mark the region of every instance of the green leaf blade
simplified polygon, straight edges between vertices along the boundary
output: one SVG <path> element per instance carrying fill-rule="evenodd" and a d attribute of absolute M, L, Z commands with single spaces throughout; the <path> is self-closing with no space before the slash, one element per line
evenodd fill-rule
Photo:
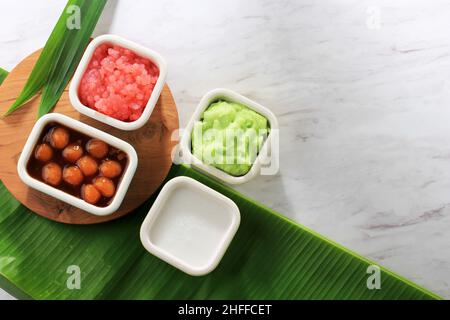
<path fill-rule="evenodd" d="M 64 33 L 66 29 L 66 22 L 69 15 L 67 11 L 67 8 L 72 5 L 79 5 L 80 0 L 69 0 L 58 20 L 37 61 L 24 87 L 19 95 L 11 106 L 3 116 L 7 116 L 16 110 L 29 100 L 42 89 L 48 78 L 52 66 L 56 61 L 55 57 L 59 55 L 62 48 L 60 45 L 64 38 Z"/>
<path fill-rule="evenodd" d="M 42 90 L 43 94 L 38 112 L 38 117 L 49 112 L 59 99 L 80 60 L 85 48 L 107 2 L 107 0 L 69 0 L 60 16 L 35 65 L 24 87 L 19 95 L 11 106 L 3 116 L 7 116 L 22 106 L 27 102 L 35 95 Z M 80 8 L 81 20 L 81 28 L 69 30 L 67 27 L 67 22 L 73 12 L 67 9 L 71 6 L 77 6 Z"/>
<path fill-rule="evenodd" d="M 8 74 L 8 71 L 4 70 L 5 69 L 0 68 L 0 86 L 6 78 Z"/>
<path fill-rule="evenodd" d="M 148 253 L 140 244 L 139 235 L 140 225 L 155 199 L 155 195 L 145 204 L 128 216 L 112 222 L 99 225 L 83 226 L 66 225 L 53 222 L 33 214 L 22 206 L 18 207 L 13 214 L 5 214 L 0 207 L 0 233 L 0 257 L 15 258 L 0 266 L 0 283 L 7 281 L 34 299 L 441 299 L 438 296 L 381 267 L 382 290 L 369 290 L 366 285 L 367 269 L 373 262 L 359 256 L 240 194 L 234 190 L 188 167 L 174 165 L 166 180 L 179 176 L 189 176 L 205 184 L 232 199 L 239 207 L 242 219 L 240 228 L 217 269 L 208 275 L 200 277 L 189 276 Z M 66 285 L 67 275 L 66 268 L 72 264 L 79 265 L 82 272 L 82 290 L 67 290 Z"/>
<path fill-rule="evenodd" d="M 84 2 L 80 8 L 82 25 L 80 29 L 68 30 L 66 40 L 61 44 L 62 49 L 61 54 L 58 59 L 58 63 L 54 67 L 51 72 L 48 83 L 44 86 L 40 105 L 38 111 L 38 118 L 50 112 L 61 96 L 77 67 L 86 47 L 90 41 L 90 37 L 106 4 L 107 0 L 98 0 L 90 2 Z"/>

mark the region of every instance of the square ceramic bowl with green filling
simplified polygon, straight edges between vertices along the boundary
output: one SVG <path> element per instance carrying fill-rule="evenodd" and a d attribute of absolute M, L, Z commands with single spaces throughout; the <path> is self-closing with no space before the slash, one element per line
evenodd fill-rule
<path fill-rule="evenodd" d="M 275 159 L 272 148 L 278 135 L 278 123 L 273 113 L 263 106 L 237 93 L 227 89 L 214 89 L 206 94 L 201 100 L 194 113 L 181 139 L 180 148 L 180 159 L 185 163 L 190 164 L 204 173 L 219 179 L 229 184 L 241 184 L 247 182 L 261 172 L 261 166 L 269 164 Z M 228 139 L 234 139 L 234 143 L 224 143 Z M 234 151 L 227 152 L 227 148 Z"/>

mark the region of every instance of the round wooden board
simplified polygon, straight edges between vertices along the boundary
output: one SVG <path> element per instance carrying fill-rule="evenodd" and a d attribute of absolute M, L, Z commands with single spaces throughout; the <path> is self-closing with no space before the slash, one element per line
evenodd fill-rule
<path fill-rule="evenodd" d="M 105 222 L 121 217 L 135 209 L 149 198 L 163 182 L 172 164 L 171 153 L 176 144 L 171 135 L 179 126 L 177 109 L 169 88 L 166 84 L 148 123 L 141 129 L 133 131 L 125 131 L 119 130 L 80 114 L 70 104 L 67 87 L 53 111 L 67 115 L 113 135 L 132 144 L 138 153 L 139 161 L 137 170 L 124 200 L 118 211 L 111 215 L 102 217 L 89 214 L 47 195 L 26 186 L 20 179 L 17 173 L 16 167 L 21 151 L 36 120 L 40 97 L 36 97 L 7 117 L 0 119 L 0 178 L 9 191 L 24 205 L 36 213 L 54 221 L 71 224 L 91 224 Z M 10 73 L 0 88 L 0 114 L 5 113 L 23 88 L 31 71 L 39 56 L 41 49 L 26 58 Z"/>

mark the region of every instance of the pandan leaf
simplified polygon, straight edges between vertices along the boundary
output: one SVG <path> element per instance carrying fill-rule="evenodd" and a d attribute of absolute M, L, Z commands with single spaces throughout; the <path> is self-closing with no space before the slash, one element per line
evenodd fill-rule
<path fill-rule="evenodd" d="M 3 82 L 6 77 L 7 77 L 8 73 L 7 71 L 1 68 L 0 69 L 0 85 Z"/>
<path fill-rule="evenodd" d="M 38 118 L 48 113 L 58 101 L 76 69 L 93 32 L 99 18 L 107 1 L 105 0 L 97 0 L 95 1 L 84 1 L 80 9 L 82 23 L 80 29 L 68 30 L 66 38 L 62 45 L 63 49 L 60 56 L 59 61 L 52 70 L 48 81 L 44 86 L 38 113 Z"/>
<path fill-rule="evenodd" d="M 94 28 L 107 1 L 108 0 L 69 0 L 51 34 L 23 89 L 13 104 L 5 114 L 5 116 L 10 114 L 16 110 L 29 100 L 43 88 L 43 95 L 38 113 L 39 116 L 45 112 L 49 112 L 56 102 L 57 102 L 80 60 Z M 68 29 L 67 22 L 73 13 L 69 8 L 74 5 L 80 7 L 81 19 L 81 29 Z"/>
<path fill-rule="evenodd" d="M 13 104 L 5 114 L 6 115 L 11 113 L 21 106 L 39 92 L 47 81 L 51 70 L 58 60 L 58 58 L 63 48 L 60 44 L 62 43 L 65 33 L 67 29 L 66 22 L 69 15 L 67 11 L 67 8 L 72 5 L 77 5 L 79 1 L 75 0 L 69 0 L 52 32 L 45 45 L 23 89 Z"/>

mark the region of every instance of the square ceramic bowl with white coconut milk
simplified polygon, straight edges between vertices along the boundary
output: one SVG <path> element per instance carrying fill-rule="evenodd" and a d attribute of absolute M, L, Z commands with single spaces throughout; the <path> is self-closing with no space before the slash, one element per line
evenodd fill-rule
<path fill-rule="evenodd" d="M 232 200 L 203 184 L 191 178 L 185 177 L 177 177 L 166 183 L 151 208 L 140 229 L 140 236 L 142 244 L 149 252 L 186 273 L 195 276 L 201 276 L 209 273 L 216 268 L 226 251 L 239 227 L 240 221 L 240 213 L 238 207 Z"/>

